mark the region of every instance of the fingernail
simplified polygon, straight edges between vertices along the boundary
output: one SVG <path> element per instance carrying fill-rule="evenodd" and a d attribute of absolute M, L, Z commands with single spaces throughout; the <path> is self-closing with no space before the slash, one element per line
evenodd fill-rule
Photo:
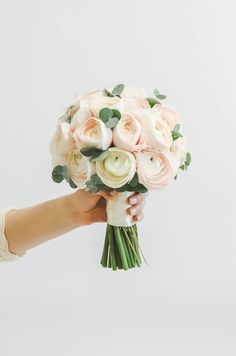
<path fill-rule="evenodd" d="M 132 205 L 137 203 L 138 200 L 136 199 L 138 198 L 132 197 L 130 199 L 130 204 L 132 204 Z"/>
<path fill-rule="evenodd" d="M 130 211 L 131 215 L 134 216 L 137 214 L 137 209 L 135 208 L 131 208 Z"/>

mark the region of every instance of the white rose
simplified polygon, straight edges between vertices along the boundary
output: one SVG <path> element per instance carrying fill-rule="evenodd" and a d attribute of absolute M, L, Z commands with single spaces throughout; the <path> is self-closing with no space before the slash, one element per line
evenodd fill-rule
<path fill-rule="evenodd" d="M 136 162 L 135 158 L 132 153 L 126 151 L 116 147 L 111 147 L 113 148 L 108 149 L 109 153 L 105 159 L 96 161 L 96 171 L 98 175 L 104 184 L 112 188 L 117 188 L 121 187 L 130 181 L 133 177 L 136 171 Z"/>
<path fill-rule="evenodd" d="M 141 134 L 142 128 L 140 122 L 136 120 L 133 116 L 128 113 L 124 113 L 116 126 L 113 130 L 113 142 L 115 146 L 131 152 L 136 151 L 142 148 L 144 146 L 143 145 L 140 141 Z"/>
<path fill-rule="evenodd" d="M 142 135 L 141 140 L 149 146 L 158 150 L 162 150 L 170 147 L 173 141 L 172 134 L 170 129 L 166 123 L 162 118 L 158 110 L 149 110 L 151 109 L 145 110 L 144 108 L 142 118 Z"/>
<path fill-rule="evenodd" d="M 67 159 L 66 164 L 68 168 L 70 173 L 70 177 L 75 184 L 81 189 L 83 189 L 86 187 L 85 182 L 90 179 L 90 178 L 94 171 L 94 164 L 91 163 L 88 158 L 84 157 L 75 146 L 74 149 L 69 152 L 67 156 Z"/>
<path fill-rule="evenodd" d="M 99 149 L 105 150 L 111 145 L 112 141 L 112 130 L 106 127 L 102 120 L 94 117 L 90 117 L 87 119 L 79 122 L 73 134 L 73 136 L 79 148 L 84 147 L 95 147 Z"/>

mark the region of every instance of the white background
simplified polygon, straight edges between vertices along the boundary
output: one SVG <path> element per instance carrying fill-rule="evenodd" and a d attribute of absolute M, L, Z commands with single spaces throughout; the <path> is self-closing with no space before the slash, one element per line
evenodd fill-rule
<path fill-rule="evenodd" d="M 104 270 L 99 265 L 102 249 L 105 226 L 101 224 L 79 229 L 29 251 L 23 259 L 0 265 L 0 353 L 5 356 L 57 356 L 157 355 L 162 356 L 235 355 L 236 339 L 236 301 L 235 171 L 235 98 L 236 76 L 235 1 L 203 0 L 88 1 L 74 0 L 6 1 L 0 0 L 0 163 L 0 206 L 28 206 L 71 192 L 65 184 L 57 185 L 50 180 L 51 171 L 48 147 L 58 117 L 75 97 L 76 93 L 105 86 L 109 88 L 121 82 L 146 88 L 150 95 L 155 87 L 168 95 L 168 103 L 177 108 L 182 114 L 193 162 L 187 174 L 182 172 L 174 184 L 162 191 L 149 195 L 144 220 L 139 226 L 141 244 L 150 265 L 128 272 Z"/>

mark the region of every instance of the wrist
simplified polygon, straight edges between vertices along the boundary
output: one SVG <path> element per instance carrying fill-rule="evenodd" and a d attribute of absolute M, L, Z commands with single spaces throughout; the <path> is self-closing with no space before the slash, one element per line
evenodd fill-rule
<path fill-rule="evenodd" d="M 65 201 L 64 203 L 66 211 L 66 214 L 72 225 L 74 229 L 75 228 L 86 225 L 88 225 L 89 221 L 87 214 L 82 211 L 80 202 L 79 201 L 78 197 L 79 191 L 76 192 L 65 196 Z"/>

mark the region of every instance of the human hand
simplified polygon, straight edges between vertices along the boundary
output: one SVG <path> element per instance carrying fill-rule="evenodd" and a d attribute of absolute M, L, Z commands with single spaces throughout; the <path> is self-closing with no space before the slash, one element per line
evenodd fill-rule
<path fill-rule="evenodd" d="M 84 190 L 77 190 L 76 192 L 71 194 L 73 201 L 76 207 L 74 215 L 74 217 L 79 225 L 87 225 L 99 222 L 107 222 L 106 204 L 106 200 L 111 200 L 116 198 L 120 193 L 116 192 L 117 191 L 105 192 L 91 193 Z M 127 209 L 128 214 L 132 215 L 134 222 L 142 221 L 143 217 L 143 210 L 145 203 L 146 194 L 137 194 L 135 193 L 129 197 L 128 202 L 130 204 L 130 208 Z"/>

